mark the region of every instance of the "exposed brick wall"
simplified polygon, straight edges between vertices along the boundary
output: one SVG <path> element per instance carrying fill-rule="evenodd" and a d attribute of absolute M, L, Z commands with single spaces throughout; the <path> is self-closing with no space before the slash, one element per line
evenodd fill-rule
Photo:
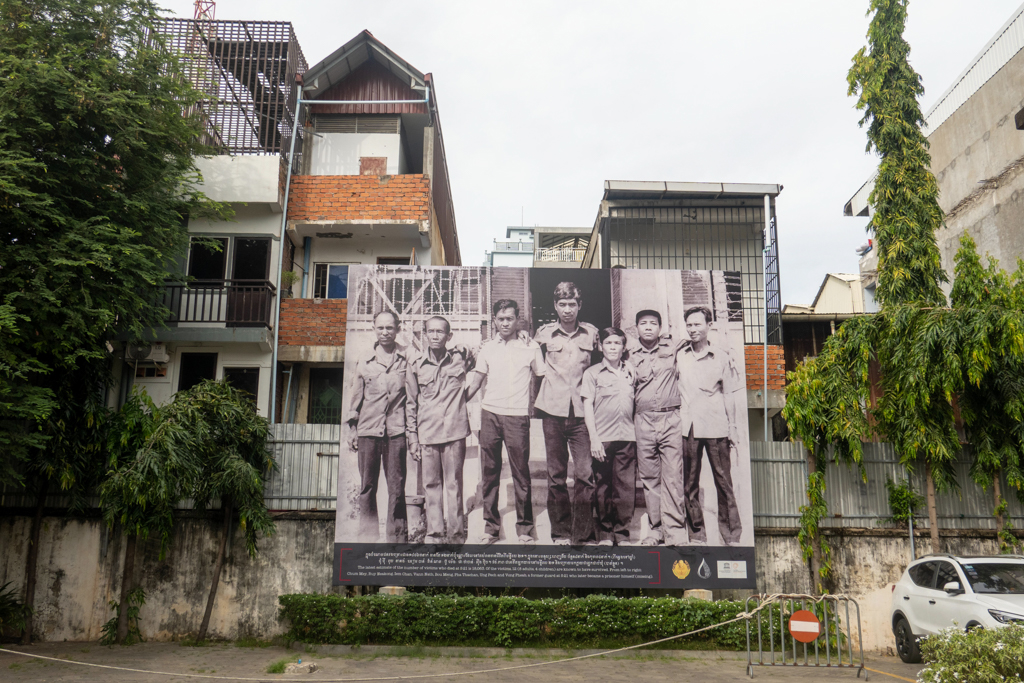
<path fill-rule="evenodd" d="M 429 220 L 430 186 L 429 178 L 421 173 L 389 176 L 315 176 L 303 175 L 293 176 L 289 199 L 288 216 L 289 220 Z"/>
<path fill-rule="evenodd" d="M 347 299 L 283 299 L 281 305 L 279 342 L 281 346 L 344 346 L 346 337 Z"/>
<path fill-rule="evenodd" d="M 764 347 L 760 345 L 745 345 L 746 378 L 748 390 L 762 390 L 764 386 Z M 785 388 L 785 363 L 784 346 L 768 345 L 768 390 L 780 390 Z"/>

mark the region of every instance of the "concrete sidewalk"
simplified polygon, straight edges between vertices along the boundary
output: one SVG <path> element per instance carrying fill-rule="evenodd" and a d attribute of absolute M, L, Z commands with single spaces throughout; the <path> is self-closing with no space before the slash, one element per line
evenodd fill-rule
<path fill-rule="evenodd" d="M 58 659 L 63 661 L 40 660 L 0 651 L 0 680 L 12 683 L 26 681 L 59 681 L 156 683 L 248 680 L 275 681 L 344 679 L 357 680 L 417 677 L 427 681 L 465 681 L 469 683 L 546 683 L 550 681 L 578 681 L 588 683 L 600 681 L 696 681 L 712 683 L 747 681 L 745 652 L 688 651 L 630 652 L 565 663 L 554 662 L 583 652 L 538 651 L 530 654 L 520 650 L 509 656 L 490 648 L 448 648 L 370 647 L 345 649 L 326 645 L 320 652 L 299 652 L 281 647 L 248 648 L 226 643 L 197 648 L 171 643 L 149 643 L 128 647 L 105 647 L 92 643 L 45 643 L 28 647 L 2 645 L 5 649 Z M 857 680 L 856 670 L 755 667 L 755 680 Z M 872 681 L 915 681 L 921 667 L 904 664 L 894 657 L 875 657 L 865 661 Z M 320 670 L 314 674 L 286 675 L 265 673 L 268 666 L 282 659 L 293 661 L 301 656 L 303 662 L 316 662 Z M 76 665 L 71 661 L 175 674 L 169 675 L 123 671 Z M 480 674 L 451 676 L 455 673 L 490 670 Z M 540 665 L 527 668 L 507 669 L 514 666 Z"/>

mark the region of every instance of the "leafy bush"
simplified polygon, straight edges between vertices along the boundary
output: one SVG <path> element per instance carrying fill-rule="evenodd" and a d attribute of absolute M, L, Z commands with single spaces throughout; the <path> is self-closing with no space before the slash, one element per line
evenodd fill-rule
<path fill-rule="evenodd" d="M 140 586 L 130 590 L 127 597 L 128 605 L 127 611 L 128 627 L 128 633 L 122 645 L 130 645 L 144 641 L 139 627 L 140 611 L 145 602 L 145 592 Z M 115 615 L 102 626 L 102 635 L 100 641 L 100 645 L 114 645 L 116 641 L 119 607 L 119 602 L 112 600 L 107 603 Z"/>
<path fill-rule="evenodd" d="M 281 618 L 291 623 L 286 638 L 307 643 L 433 645 L 546 646 L 571 648 L 624 646 L 668 637 L 732 619 L 743 611 L 743 602 L 664 598 L 623 598 L 595 595 L 589 597 L 533 600 L 517 597 L 472 597 L 452 595 L 425 595 L 421 593 L 398 596 L 377 595 L 350 597 L 327 595 L 297 594 L 280 596 Z M 687 638 L 670 641 L 664 647 L 741 649 L 745 647 L 745 625 L 741 621 Z"/>
<path fill-rule="evenodd" d="M 967 680 L 973 683 L 993 683 L 1024 678 L 1024 626 L 1012 625 L 998 629 L 974 629 L 968 632 L 958 629 L 947 629 L 922 641 L 921 649 L 924 660 L 928 665 L 919 675 L 919 679 L 928 683 L 962 683 Z"/>
<path fill-rule="evenodd" d="M 5 629 L 16 631 L 25 629 L 25 618 L 29 611 L 22 603 L 18 597 L 16 589 L 9 582 L 0 586 L 0 634 Z"/>

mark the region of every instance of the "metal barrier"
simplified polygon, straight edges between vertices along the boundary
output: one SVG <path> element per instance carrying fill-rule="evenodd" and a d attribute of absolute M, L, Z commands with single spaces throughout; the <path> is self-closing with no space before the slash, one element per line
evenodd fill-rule
<path fill-rule="evenodd" d="M 795 594 L 759 595 L 748 597 L 745 606 L 746 613 L 771 601 L 763 610 L 746 621 L 746 631 L 748 662 L 747 673 L 752 679 L 754 666 L 800 666 L 830 668 L 857 669 L 857 678 L 864 672 L 866 682 L 868 674 L 864 664 L 860 611 L 858 603 L 854 599 L 839 595 L 816 596 Z M 813 641 L 813 648 L 809 642 L 798 643 L 787 626 L 787 621 L 797 610 L 805 610 L 814 614 L 820 622 L 820 633 Z M 852 636 L 851 603 L 855 609 L 859 664 L 854 661 L 854 646 Z M 753 623 L 756 619 L 757 661 L 754 661 L 751 639 Z M 845 622 L 840 616 L 845 609 Z M 802 644 L 802 653 L 797 651 Z M 844 663 L 844 648 L 847 652 Z M 810 657 L 813 649 L 813 662 Z"/>

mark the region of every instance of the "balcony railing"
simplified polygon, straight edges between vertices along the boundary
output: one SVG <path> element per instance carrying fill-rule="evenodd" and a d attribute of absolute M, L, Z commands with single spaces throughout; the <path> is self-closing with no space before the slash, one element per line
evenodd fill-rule
<path fill-rule="evenodd" d="M 220 324 L 230 327 L 271 327 L 272 302 L 276 292 L 274 285 L 268 280 L 195 280 L 188 283 L 168 283 L 165 291 L 163 304 L 170 312 L 168 323 L 172 325 L 211 324 Z"/>
<path fill-rule="evenodd" d="M 534 242 L 529 242 L 495 241 L 493 252 L 525 252 L 529 253 L 534 251 Z"/>
<path fill-rule="evenodd" d="M 581 248 L 561 247 L 553 248 L 538 248 L 535 252 L 535 261 L 554 262 L 582 262 L 584 255 L 586 251 L 586 247 Z"/>

